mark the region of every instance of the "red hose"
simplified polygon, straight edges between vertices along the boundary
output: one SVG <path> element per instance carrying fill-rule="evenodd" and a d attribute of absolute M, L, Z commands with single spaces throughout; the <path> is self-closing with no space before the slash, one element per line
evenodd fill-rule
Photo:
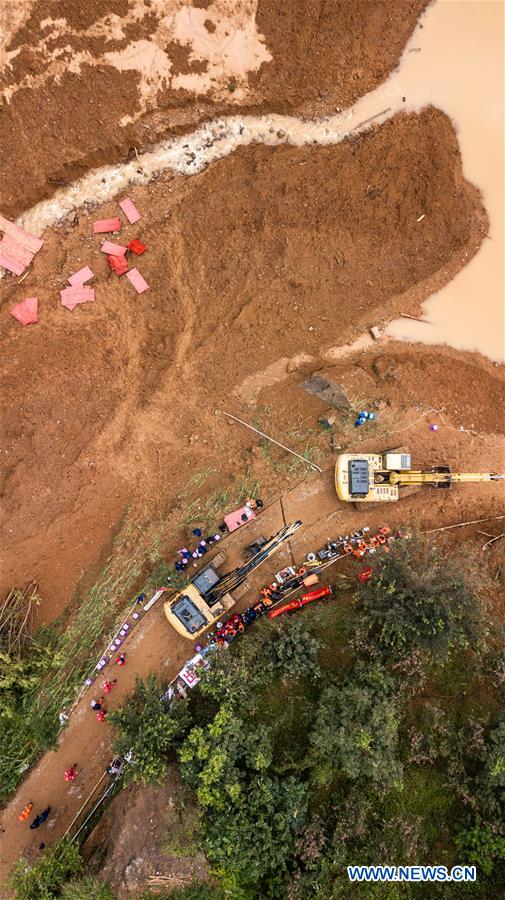
<path fill-rule="evenodd" d="M 273 610 L 269 613 L 269 617 L 271 620 L 284 613 L 298 608 L 302 605 L 302 601 L 299 598 L 275 610 Z"/>
<path fill-rule="evenodd" d="M 287 612 L 301 607 L 311 602 L 332 594 L 332 587 L 327 586 L 303 595 L 302 596 L 279 608 L 270 612 L 269 617 L 271 620 Z"/>

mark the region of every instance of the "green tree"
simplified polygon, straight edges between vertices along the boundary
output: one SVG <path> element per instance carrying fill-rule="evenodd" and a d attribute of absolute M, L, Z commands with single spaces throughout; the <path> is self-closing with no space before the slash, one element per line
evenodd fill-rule
<path fill-rule="evenodd" d="M 137 676 L 135 687 L 123 706 L 109 714 L 109 722 L 118 728 L 118 734 L 114 743 L 114 751 L 122 756 L 132 751 L 133 765 L 125 770 L 132 780 L 144 783 L 161 782 L 166 769 L 168 753 L 179 741 L 185 733 L 189 725 L 190 717 L 188 706 L 184 701 L 177 702 L 170 707 L 161 698 L 164 688 L 154 675 L 149 675 L 145 682 Z"/>
<path fill-rule="evenodd" d="M 372 578 L 359 587 L 357 601 L 358 623 L 358 645 L 365 652 L 376 649 L 387 659 L 396 659 L 416 649 L 428 649 L 435 657 L 446 658 L 453 648 L 467 648 L 482 640 L 484 632 L 481 605 L 470 566 L 461 560 L 453 560 L 441 555 L 437 549 L 421 539 L 396 541 L 388 554 L 378 558 Z"/>
<path fill-rule="evenodd" d="M 466 864 L 476 864 L 486 876 L 493 875 L 499 866 L 505 875 L 505 835 L 495 823 L 486 823 L 477 815 L 472 825 L 459 831 L 455 837 L 455 844 Z"/>
<path fill-rule="evenodd" d="M 9 886 L 14 892 L 16 900 L 52 900 L 61 896 L 64 885 L 72 877 L 81 873 L 85 866 L 77 846 L 69 841 L 64 840 L 43 852 L 36 862 L 30 864 L 24 859 L 18 860 L 13 869 L 9 878 Z"/>
<path fill-rule="evenodd" d="M 402 767 L 398 754 L 398 734 L 401 709 L 399 698 L 394 692 L 394 682 L 382 669 L 376 667 L 370 671 L 362 670 L 351 674 L 347 684 L 342 686 L 330 685 L 322 691 L 311 736 L 311 742 L 314 759 L 314 780 L 321 784 L 329 783 L 337 774 L 353 780 L 360 779 L 373 783 L 376 787 L 385 789 L 395 782 L 401 782 Z"/>
<path fill-rule="evenodd" d="M 305 623 L 298 619 L 292 619 L 278 625 L 276 638 L 268 643 L 271 665 L 274 671 L 289 677 L 306 676 L 317 676 L 320 672 L 318 661 L 318 655 L 322 647 L 322 642 L 312 636 Z"/>

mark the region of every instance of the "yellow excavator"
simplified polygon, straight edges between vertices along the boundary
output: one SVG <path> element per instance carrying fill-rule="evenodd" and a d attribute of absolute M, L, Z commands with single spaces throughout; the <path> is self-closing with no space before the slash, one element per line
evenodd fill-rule
<path fill-rule="evenodd" d="M 435 488 L 450 488 L 454 483 L 483 482 L 505 480 L 505 474 L 479 473 L 454 473 L 449 466 L 443 465 L 434 467 L 427 471 L 415 471 L 411 469 L 411 457 L 409 453 L 393 451 L 377 454 L 340 454 L 337 460 L 335 471 L 335 484 L 337 493 L 340 500 L 351 502 L 390 502 L 399 500 L 401 487 L 426 485 Z"/>

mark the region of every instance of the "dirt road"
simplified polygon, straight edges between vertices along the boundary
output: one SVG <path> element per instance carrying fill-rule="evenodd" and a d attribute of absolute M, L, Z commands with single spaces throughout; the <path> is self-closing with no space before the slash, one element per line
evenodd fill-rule
<path fill-rule="evenodd" d="M 57 750 L 46 754 L 29 775 L 0 818 L 4 831 L 1 836 L 0 877 L 3 882 L 12 864 L 23 853 L 34 859 L 40 839 L 56 841 L 64 832 L 111 758 L 111 730 L 107 724 L 97 724 L 89 702 L 98 690 L 95 686 L 86 693 L 61 734 Z M 312 475 L 283 497 L 282 504 L 287 522 L 300 518 L 304 524 L 290 544 L 294 559 L 299 563 L 307 552 L 321 546 L 329 536 L 336 536 L 366 524 L 373 529 L 387 522 L 392 527 L 415 522 L 422 530 L 469 519 L 502 514 L 504 506 L 503 487 L 492 484 L 455 489 L 449 493 L 416 494 L 385 510 L 377 508 L 368 511 L 358 511 L 337 501 L 334 490 L 333 467 L 318 475 Z M 162 606 L 159 602 L 146 616 L 125 646 L 127 666 L 116 671 L 118 682 L 107 700 L 110 709 L 118 705 L 132 688 L 137 673 L 143 676 L 153 670 L 168 679 L 174 676 L 186 659 L 192 655 L 192 642 L 179 637 L 168 625 L 163 615 Z M 270 535 L 283 525 L 283 516 L 280 503 L 276 501 L 243 531 L 239 531 L 227 540 L 230 568 L 239 561 L 241 547 L 259 534 Z M 470 466 L 484 460 L 490 469 L 497 468 L 503 456 L 504 444 L 488 437 L 472 450 L 472 437 L 467 435 L 465 453 Z M 53 811 L 44 832 L 31 833 L 27 824 L 16 821 L 19 811 L 28 800 L 33 800 L 37 809 L 50 803 Z M 290 548 L 286 546 L 255 575 L 251 592 L 238 604 L 241 610 L 256 599 L 255 589 L 267 581 L 278 568 L 291 563 Z M 73 763 L 78 763 L 79 775 L 74 784 L 68 785 L 63 781 L 63 771 Z M 468 540 L 468 533 L 457 532 L 456 542 Z"/>

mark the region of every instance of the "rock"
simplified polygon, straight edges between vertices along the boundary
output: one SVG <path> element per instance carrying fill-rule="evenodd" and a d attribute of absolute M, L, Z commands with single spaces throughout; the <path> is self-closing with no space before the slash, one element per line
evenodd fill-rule
<path fill-rule="evenodd" d="M 369 330 L 371 335 L 374 340 L 378 340 L 382 337 L 382 333 L 381 329 L 377 326 L 372 326 Z"/>

